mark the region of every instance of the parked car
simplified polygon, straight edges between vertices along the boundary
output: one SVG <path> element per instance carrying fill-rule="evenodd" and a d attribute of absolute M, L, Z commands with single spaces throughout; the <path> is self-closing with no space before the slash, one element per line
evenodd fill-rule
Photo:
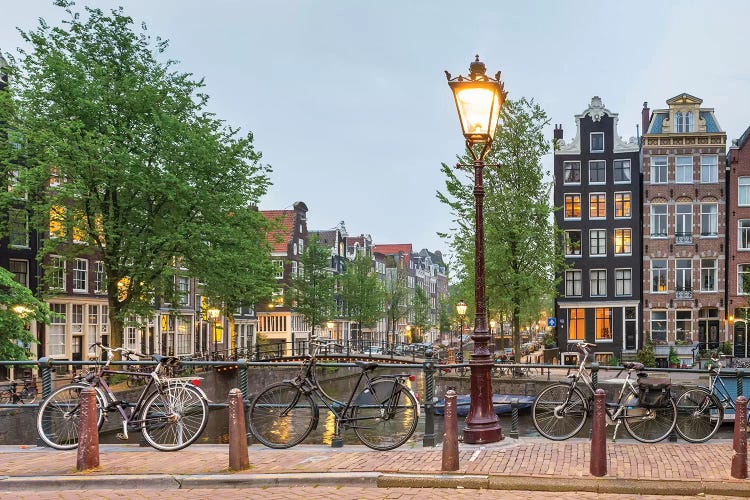
<path fill-rule="evenodd" d="M 370 346 L 370 347 L 364 349 L 363 353 L 367 355 L 378 355 L 383 354 L 383 349 L 379 347 L 374 346 Z"/>

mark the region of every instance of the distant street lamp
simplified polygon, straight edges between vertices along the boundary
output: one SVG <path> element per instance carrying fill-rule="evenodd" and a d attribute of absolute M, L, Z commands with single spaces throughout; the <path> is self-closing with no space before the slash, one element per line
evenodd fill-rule
<path fill-rule="evenodd" d="M 493 320 L 490 320 L 490 330 L 492 349 L 492 356 L 494 362 L 495 356 L 495 343 L 494 339 L 496 322 L 493 318 Z"/>
<path fill-rule="evenodd" d="M 206 314 L 210 321 L 211 335 L 212 333 L 214 348 L 214 354 L 218 353 L 218 337 L 216 329 L 216 323 L 218 318 L 220 314 L 220 310 L 218 308 L 212 307 L 207 309 Z"/>
<path fill-rule="evenodd" d="M 454 98 L 467 148 L 473 158 L 475 211 L 475 319 L 473 336 L 474 347 L 470 363 L 471 373 L 471 402 L 464 432 L 464 442 L 471 444 L 491 443 L 502 439 L 501 427 L 492 405 L 491 369 L 493 364 L 487 344 L 490 339 L 487 321 L 485 291 L 483 206 L 484 191 L 483 178 L 484 158 L 491 148 L 499 118 L 500 111 L 507 95 L 500 79 L 500 71 L 493 78 L 486 75 L 486 67 L 477 57 L 470 65 L 470 73 L 468 78 L 461 76 L 454 78 L 446 71 L 446 76 Z M 475 149 L 476 145 L 482 147 L 478 155 Z"/>
<path fill-rule="evenodd" d="M 464 323 L 463 323 L 467 309 L 467 304 L 462 300 L 456 304 L 456 310 L 458 314 L 460 319 L 459 342 L 459 352 L 457 358 L 458 363 L 463 363 L 463 349 Z"/>

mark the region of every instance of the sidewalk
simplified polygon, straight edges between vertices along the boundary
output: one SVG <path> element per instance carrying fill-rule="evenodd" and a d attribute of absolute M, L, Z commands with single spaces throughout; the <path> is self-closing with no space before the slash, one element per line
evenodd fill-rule
<path fill-rule="evenodd" d="M 327 485 L 398 487 L 454 487 L 517 490 L 692 495 L 703 494 L 750 496 L 750 480 L 731 479 L 732 440 L 714 440 L 707 444 L 663 443 L 652 445 L 608 442 L 608 475 L 600 479 L 589 475 L 590 442 L 582 439 L 557 442 L 540 439 L 507 439 L 485 447 L 460 444 L 460 469 L 452 473 L 441 473 L 442 449 L 405 446 L 392 452 L 377 452 L 361 446 L 347 446 L 341 449 L 303 445 L 287 450 L 273 450 L 255 444 L 249 447 L 251 469 L 240 472 L 228 472 L 228 445 L 194 445 L 180 452 L 166 453 L 131 445 L 102 445 L 100 449 L 100 469 L 80 474 L 75 470 L 77 451 L 53 451 L 46 448 L 7 446 L 0 447 L 0 492 L 110 488 L 126 485 L 130 488 L 230 488 L 256 486 Z"/>

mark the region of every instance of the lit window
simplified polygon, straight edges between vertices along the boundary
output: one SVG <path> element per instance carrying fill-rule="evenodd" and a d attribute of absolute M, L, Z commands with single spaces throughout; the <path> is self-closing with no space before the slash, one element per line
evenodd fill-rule
<path fill-rule="evenodd" d="M 651 291 L 654 293 L 667 293 L 667 260 L 658 259 L 658 260 L 651 260 Z"/>
<path fill-rule="evenodd" d="M 565 219 L 581 219 L 581 198 L 580 194 L 565 194 Z"/>
<path fill-rule="evenodd" d="M 568 309 L 568 340 L 585 340 L 585 309 L 581 308 Z"/>
<path fill-rule="evenodd" d="M 629 228 L 619 228 L 615 230 L 615 255 L 632 255 L 632 230 Z"/>
<path fill-rule="evenodd" d="M 589 210 L 590 212 L 589 217 L 592 219 L 597 219 L 606 218 L 606 194 L 602 193 L 589 194 Z"/>
<path fill-rule="evenodd" d="M 615 218 L 631 218 L 631 192 L 620 192 L 615 194 L 614 196 Z"/>
<path fill-rule="evenodd" d="M 596 319 L 595 332 L 596 340 L 612 340 L 612 312 L 611 308 L 596 308 Z"/>
<path fill-rule="evenodd" d="M 64 207 L 58 206 L 53 206 L 50 208 L 49 219 L 49 231 L 50 237 L 55 238 L 61 238 L 65 236 L 64 219 L 65 215 L 65 211 Z"/>

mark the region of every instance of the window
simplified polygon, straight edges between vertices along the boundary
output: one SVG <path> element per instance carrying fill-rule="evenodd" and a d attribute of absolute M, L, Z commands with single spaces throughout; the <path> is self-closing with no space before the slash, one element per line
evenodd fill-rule
<path fill-rule="evenodd" d="M 565 256 L 581 256 L 581 230 L 569 230 L 565 232 Z"/>
<path fill-rule="evenodd" d="M 667 183 L 667 158 L 662 156 L 655 157 L 651 157 L 651 184 L 663 184 Z"/>
<path fill-rule="evenodd" d="M 274 269 L 275 277 L 277 279 L 283 279 L 284 275 L 284 265 L 283 260 L 272 260 L 272 265 Z"/>
<path fill-rule="evenodd" d="M 631 167 L 630 160 L 614 160 L 614 183 L 631 183 Z"/>
<path fill-rule="evenodd" d="M 691 298 L 692 294 L 681 296 L 681 292 L 692 292 L 692 260 L 688 259 L 676 259 L 676 286 L 677 298 Z"/>
<path fill-rule="evenodd" d="M 50 308 L 52 313 L 50 317 L 50 324 L 47 342 L 48 352 L 52 356 L 64 356 L 66 352 L 66 348 L 65 344 L 67 319 L 66 314 L 66 304 L 51 303 Z"/>
<path fill-rule="evenodd" d="M 589 194 L 589 209 L 590 213 L 589 216 L 591 219 L 599 219 L 606 218 L 606 194 L 602 193 Z"/>
<path fill-rule="evenodd" d="M 676 313 L 676 340 L 684 341 L 688 338 L 692 338 L 692 312 L 689 310 L 677 310 Z"/>
<path fill-rule="evenodd" d="M 685 127 L 684 132 L 694 132 L 694 126 L 693 113 L 694 112 L 690 111 L 686 113 L 685 118 Z"/>
<path fill-rule="evenodd" d="M 631 192 L 620 192 L 614 194 L 614 200 L 615 218 L 631 218 Z"/>
<path fill-rule="evenodd" d="M 713 292 L 717 291 L 717 259 L 701 259 L 701 291 Z"/>
<path fill-rule="evenodd" d="M 692 204 L 677 204 L 675 210 L 676 210 L 675 243 L 678 244 L 692 244 L 693 221 L 692 223 L 693 216 L 692 211 L 693 209 Z"/>
<path fill-rule="evenodd" d="M 602 160 L 593 160 L 589 162 L 589 184 L 604 184 L 606 181 L 606 162 Z"/>
<path fill-rule="evenodd" d="M 651 336 L 652 340 L 666 340 L 667 324 L 667 311 L 651 311 Z"/>
<path fill-rule="evenodd" d="M 632 245 L 631 228 L 619 228 L 615 230 L 615 255 L 632 255 Z"/>
<path fill-rule="evenodd" d="M 298 241 L 298 245 L 299 253 L 302 254 L 303 254 L 304 250 L 304 240 L 301 238 L 299 238 Z"/>
<path fill-rule="evenodd" d="M 750 219 L 742 219 L 738 221 L 738 250 L 750 250 Z"/>
<path fill-rule="evenodd" d="M 750 295 L 750 264 L 741 264 L 737 266 L 738 279 L 737 282 L 737 293 L 740 295 Z"/>
<path fill-rule="evenodd" d="M 738 206 L 750 206 L 750 177 L 738 177 Z"/>
<path fill-rule="evenodd" d="M 189 277 L 185 276 L 177 276 L 177 290 L 179 298 L 179 304 L 182 306 L 190 306 L 190 281 Z"/>
<path fill-rule="evenodd" d="M 24 210 L 20 209 L 10 208 L 8 211 L 9 215 L 8 230 L 9 242 L 7 243 L 11 246 L 24 247 L 29 247 L 28 213 Z"/>
<path fill-rule="evenodd" d="M 565 219 L 581 219 L 581 198 L 580 194 L 565 194 Z"/>
<path fill-rule="evenodd" d="M 293 277 L 297 277 L 298 275 L 298 265 L 297 261 L 291 261 L 291 274 Z"/>
<path fill-rule="evenodd" d="M 29 288 L 29 261 L 25 260 L 21 260 L 9 259 L 9 271 L 14 274 L 15 281 Z"/>
<path fill-rule="evenodd" d="M 65 291 L 66 262 L 61 256 L 53 255 L 50 258 L 50 264 L 48 270 L 49 275 L 48 278 L 48 282 L 50 289 Z"/>
<path fill-rule="evenodd" d="M 590 134 L 591 147 L 590 148 L 590 152 L 604 152 L 604 132 L 594 132 Z"/>
<path fill-rule="evenodd" d="M 83 334 L 84 304 L 71 304 L 71 330 L 73 334 Z"/>
<path fill-rule="evenodd" d="M 718 232 L 718 204 L 714 203 L 701 204 L 701 236 L 717 236 Z"/>
<path fill-rule="evenodd" d="M 94 282 L 94 292 L 99 294 L 106 293 L 106 276 L 105 269 L 103 261 L 95 261 Z"/>
<path fill-rule="evenodd" d="M 606 284 L 606 270 L 590 270 L 590 296 L 594 297 L 607 296 Z"/>
<path fill-rule="evenodd" d="M 597 341 L 602 340 L 612 340 L 612 312 L 611 308 L 596 308 L 595 336 Z"/>
<path fill-rule="evenodd" d="M 667 238 L 667 204 L 651 204 L 651 238 Z"/>
<path fill-rule="evenodd" d="M 718 155 L 707 155 L 705 156 L 701 156 L 701 183 L 718 183 Z"/>
<path fill-rule="evenodd" d="M 73 292 L 87 292 L 87 280 L 88 264 L 88 260 L 84 259 L 76 259 L 75 261 L 73 273 Z"/>
<path fill-rule="evenodd" d="M 693 160 L 691 156 L 678 156 L 674 159 L 676 163 L 675 168 L 676 169 L 675 176 L 675 182 L 679 184 L 693 184 Z"/>
<path fill-rule="evenodd" d="M 675 132 L 678 133 L 684 132 L 684 116 L 682 112 L 678 112 L 676 113 L 675 114 Z"/>
<path fill-rule="evenodd" d="M 651 261 L 651 291 L 654 293 L 667 293 L 667 260 L 659 259 Z"/>
<path fill-rule="evenodd" d="M 563 162 L 564 176 L 564 184 L 580 184 L 581 180 L 581 166 L 580 162 L 576 161 L 567 161 Z"/>
<path fill-rule="evenodd" d="M 568 340 L 585 340 L 585 309 L 581 308 L 568 309 L 568 323 L 569 327 L 568 332 Z"/>
<path fill-rule="evenodd" d="M 606 230 L 590 230 L 590 243 L 589 247 L 591 256 L 606 256 L 607 252 L 606 243 Z"/>
<path fill-rule="evenodd" d="M 578 297 L 582 296 L 582 270 L 569 270 L 565 272 L 565 295 L 568 297 Z"/>
<path fill-rule="evenodd" d="M 615 269 L 615 281 L 616 285 L 615 294 L 617 296 L 632 296 L 632 269 Z"/>

